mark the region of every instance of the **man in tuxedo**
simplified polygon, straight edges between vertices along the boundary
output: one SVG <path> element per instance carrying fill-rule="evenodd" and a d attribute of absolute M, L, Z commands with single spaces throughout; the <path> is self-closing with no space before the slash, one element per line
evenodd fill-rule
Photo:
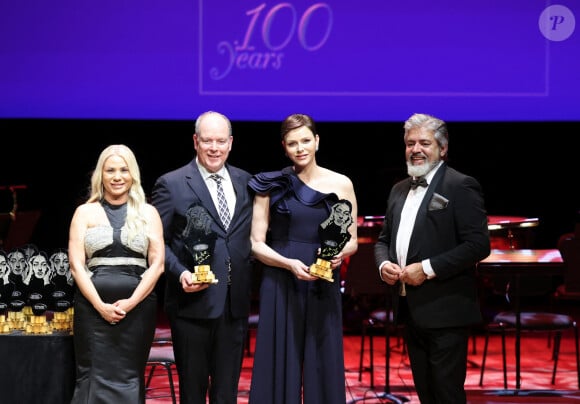
<path fill-rule="evenodd" d="M 477 295 L 476 264 L 490 254 L 490 242 L 482 190 L 478 181 L 447 166 L 448 134 L 445 122 L 427 114 L 414 114 L 404 124 L 405 156 L 409 177 L 395 184 L 390 191 L 383 227 L 375 247 L 375 259 L 383 281 L 396 288 L 394 298 L 395 322 L 405 323 L 405 335 L 416 391 L 422 404 L 449 403 L 467 403 L 464 387 L 467 370 L 468 341 L 471 327 L 481 322 L 482 318 Z"/>
<path fill-rule="evenodd" d="M 163 224 L 166 247 L 165 274 L 165 309 L 170 323 L 178 375 L 181 404 L 205 404 L 207 395 L 212 404 L 236 404 L 238 385 L 241 370 L 250 305 L 252 270 L 250 234 L 253 200 L 248 191 L 249 173 L 226 163 L 233 141 L 231 123 L 228 118 L 218 112 L 208 111 L 197 117 L 193 139 L 196 157 L 186 165 L 159 177 L 153 186 L 152 203 L 159 211 Z M 194 218 L 190 213 L 195 206 L 203 206 L 211 218 L 212 248 L 208 262 L 216 280 L 212 282 L 197 282 L 193 272 L 197 265 L 191 252 L 193 246 L 185 246 L 191 238 L 186 229 L 194 228 Z M 220 206 L 218 199 L 218 186 L 223 188 L 223 195 L 227 206 Z M 227 213 L 225 218 L 220 217 L 220 210 Z M 213 178 L 214 173 L 220 175 L 220 181 Z"/>

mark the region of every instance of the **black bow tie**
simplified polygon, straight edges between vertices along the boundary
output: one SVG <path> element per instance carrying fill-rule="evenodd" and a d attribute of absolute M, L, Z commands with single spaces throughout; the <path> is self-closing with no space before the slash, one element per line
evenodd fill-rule
<path fill-rule="evenodd" d="M 416 179 L 411 179 L 411 189 L 415 189 L 419 186 L 426 187 L 429 185 L 424 177 L 420 177 Z"/>

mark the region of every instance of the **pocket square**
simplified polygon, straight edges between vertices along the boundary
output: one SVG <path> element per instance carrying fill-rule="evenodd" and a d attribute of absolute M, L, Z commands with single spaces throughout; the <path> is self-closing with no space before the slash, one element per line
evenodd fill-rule
<path fill-rule="evenodd" d="M 449 200 L 441 195 L 435 192 L 429 203 L 428 207 L 428 211 L 439 210 L 446 208 L 449 202 Z"/>

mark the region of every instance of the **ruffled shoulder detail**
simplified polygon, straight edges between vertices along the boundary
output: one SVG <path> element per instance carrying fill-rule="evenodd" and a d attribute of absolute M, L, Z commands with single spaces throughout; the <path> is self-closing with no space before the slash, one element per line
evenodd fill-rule
<path fill-rule="evenodd" d="M 287 167 L 279 171 L 275 171 L 259 173 L 253 176 L 250 180 L 248 186 L 258 194 L 269 194 L 270 198 L 270 206 L 275 208 L 279 213 L 290 213 L 285 202 L 286 197 L 291 194 L 307 206 L 313 206 L 324 200 L 329 208 L 339 199 L 335 193 L 328 194 L 322 193 L 311 188 L 300 180 L 291 167 Z"/>
<path fill-rule="evenodd" d="M 254 191 L 259 194 L 269 194 L 278 189 L 286 189 L 290 186 L 289 178 L 282 173 L 282 171 L 272 171 L 268 172 L 264 172 L 256 174 L 249 180 L 248 185 Z"/>

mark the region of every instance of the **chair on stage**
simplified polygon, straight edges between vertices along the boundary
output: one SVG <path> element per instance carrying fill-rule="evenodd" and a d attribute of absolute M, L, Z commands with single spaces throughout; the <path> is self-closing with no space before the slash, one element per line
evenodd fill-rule
<path fill-rule="evenodd" d="M 574 232 L 564 234 L 559 238 L 557 246 L 562 256 L 563 261 L 566 266 L 566 270 L 563 277 L 563 283 L 558 287 L 554 296 L 556 302 L 573 300 L 576 301 L 580 300 L 580 212 L 578 212 L 578 217 Z"/>
<path fill-rule="evenodd" d="M 147 363 L 148 371 L 145 382 L 147 391 L 146 399 L 155 399 L 165 397 L 171 397 L 173 404 L 177 403 L 176 391 L 173 378 L 175 366 L 175 359 L 173 349 L 171 342 L 163 343 L 155 342 L 151 348 Z M 158 367 L 162 367 L 167 377 L 169 390 L 169 394 L 156 394 L 153 392 L 166 387 L 151 387 L 152 378 L 156 376 L 155 372 Z"/>
<path fill-rule="evenodd" d="M 521 332 L 537 332 L 554 333 L 553 339 L 552 354 L 553 366 L 551 384 L 555 384 L 562 334 L 564 331 L 571 330 L 574 332 L 574 338 L 577 369 L 580 369 L 579 350 L 579 341 L 577 323 L 570 315 L 544 312 L 521 312 Z M 482 386 L 488 349 L 489 339 L 491 333 L 500 333 L 501 335 L 504 388 L 508 388 L 507 378 L 506 349 L 506 333 L 515 331 L 515 322 L 516 324 L 515 312 L 500 312 L 495 318 L 493 323 L 489 324 L 485 337 L 479 385 Z M 578 375 L 578 385 L 580 389 L 580 372 Z"/>
<path fill-rule="evenodd" d="M 377 330 L 384 330 L 387 338 L 386 347 L 390 351 L 390 335 L 397 330 L 393 325 L 393 314 L 389 304 L 391 297 L 387 285 L 381 281 L 374 260 L 374 243 L 360 243 L 357 253 L 350 257 L 346 273 L 345 286 L 345 294 L 354 299 L 363 314 L 362 320 L 360 325 L 361 343 L 359 362 L 359 381 L 362 381 L 362 374 L 367 370 L 370 374 L 370 387 L 374 389 L 374 336 Z M 363 363 L 365 356 L 365 342 L 368 338 L 369 344 L 368 354 L 369 360 L 369 365 L 365 367 Z M 391 352 L 387 351 L 387 364 Z M 387 309 L 389 314 L 387 318 Z M 387 366 L 386 373 L 389 370 Z"/>
<path fill-rule="evenodd" d="M 544 308 L 550 306 L 550 298 L 556 288 L 557 284 L 552 277 L 540 276 L 541 277 L 520 280 L 519 297 L 513 297 L 510 282 L 501 284 L 506 288 L 502 291 L 508 302 L 513 302 L 516 298 L 520 309 L 520 334 L 541 332 L 548 334 L 548 348 L 551 344 L 551 357 L 553 364 L 551 384 L 555 384 L 561 341 L 563 333 L 569 331 L 573 332 L 575 348 L 575 355 L 578 384 L 580 389 L 580 372 L 579 335 L 577 323 L 572 316 L 551 311 Z M 496 314 L 491 322 L 487 324 L 482 359 L 479 385 L 482 387 L 490 335 L 499 333 L 501 337 L 504 388 L 508 389 L 506 357 L 506 333 L 516 333 L 517 313 L 510 305 L 507 309 Z M 517 380 L 516 385 L 519 389 L 519 384 Z M 525 305 L 525 310 L 520 308 Z"/>
<path fill-rule="evenodd" d="M 359 362 L 359 376 L 358 380 L 362 382 L 362 373 L 367 370 L 370 374 L 370 387 L 374 389 L 374 336 L 377 329 L 388 331 L 388 335 L 397 334 L 397 342 L 395 346 L 401 347 L 402 355 L 406 353 L 405 345 L 401 337 L 400 328 L 393 325 L 393 311 L 389 309 L 389 318 L 387 319 L 387 308 L 379 308 L 374 310 L 362 321 L 360 353 Z M 368 349 L 369 357 L 369 364 L 366 368 L 364 365 L 365 341 L 368 338 L 369 345 Z M 390 337 L 386 344 L 390 347 Z M 384 329 L 388 326 L 388 330 Z M 390 352 L 387 356 L 390 357 Z"/>
<path fill-rule="evenodd" d="M 174 380 L 174 373 L 176 365 L 173 349 L 171 332 L 164 316 L 160 316 L 155 332 L 153 343 L 149 355 L 147 363 L 147 372 L 145 381 L 147 392 L 146 399 L 154 399 L 166 397 L 171 397 L 173 404 L 177 404 L 177 398 Z M 166 387 L 151 387 L 152 379 L 157 376 L 156 371 L 159 367 L 163 368 L 164 373 L 167 377 L 169 394 L 155 393 L 161 389 Z"/>

